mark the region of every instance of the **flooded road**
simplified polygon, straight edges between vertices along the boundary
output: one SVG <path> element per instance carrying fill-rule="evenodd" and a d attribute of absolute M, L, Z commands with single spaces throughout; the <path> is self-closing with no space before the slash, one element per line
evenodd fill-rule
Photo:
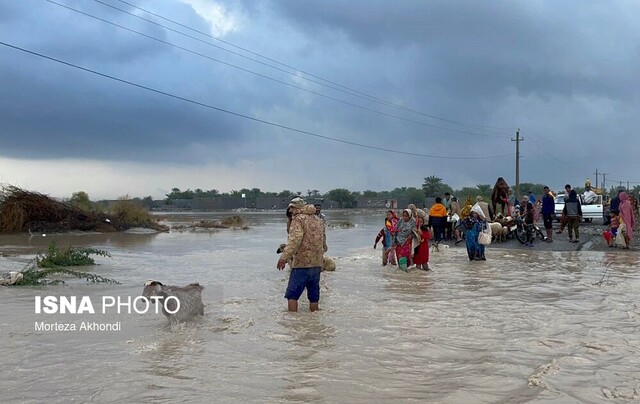
<path fill-rule="evenodd" d="M 431 272 L 414 271 L 406 273 L 380 265 L 379 251 L 371 248 L 383 218 L 367 215 L 343 216 L 327 211 L 329 224 L 349 220 L 356 227 L 327 229 L 329 255 L 336 258 L 337 271 L 322 274 L 320 312 L 309 314 L 304 296 L 299 314 L 287 313 L 284 292 L 289 273 L 276 270 L 276 247 L 287 238 L 283 213 L 248 214 L 251 229 L 208 232 L 176 231 L 158 234 L 124 234 L 8 236 L 1 237 L 0 272 L 20 269 L 54 237 L 59 245 L 90 246 L 110 251 L 112 258 L 97 257 L 98 265 L 87 270 L 120 281 L 123 285 L 95 285 L 72 279 L 65 285 L 38 288 L 0 287 L 0 357 L 0 391 L 3 402 L 195 402 L 275 402 L 356 403 L 414 401 L 445 403 L 477 402 L 623 402 L 640 400 L 640 311 L 637 295 L 640 285 L 636 271 L 640 260 L 636 251 L 587 252 L 553 252 L 516 248 L 514 244 L 488 246 L 486 262 L 469 262 L 463 247 L 444 248 L 431 254 Z M 89 296 L 98 312 L 104 296 L 120 296 L 123 301 L 139 295 L 147 278 L 178 286 L 199 281 L 204 287 L 205 316 L 198 321 L 169 328 L 163 314 L 118 312 L 73 314 L 34 314 L 35 296 Z M 117 331 L 88 330 L 60 331 L 35 329 L 39 322 L 67 324 L 120 324 Z M 186 214 L 180 220 L 194 220 Z"/>

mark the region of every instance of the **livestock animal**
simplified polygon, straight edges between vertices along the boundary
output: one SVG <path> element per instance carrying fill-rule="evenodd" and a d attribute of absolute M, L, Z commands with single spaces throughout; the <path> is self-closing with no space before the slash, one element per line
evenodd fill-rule
<path fill-rule="evenodd" d="M 506 213 L 505 209 L 507 208 L 510 189 L 509 186 L 503 178 L 499 177 L 496 182 L 493 189 L 491 197 L 491 202 L 494 214 L 498 213 L 496 209 L 497 205 L 500 204 L 502 213 Z"/>
<path fill-rule="evenodd" d="M 171 324 L 174 324 L 186 321 L 198 315 L 204 315 L 204 305 L 202 301 L 202 293 L 203 287 L 197 283 L 192 283 L 184 287 L 170 286 L 166 286 L 157 281 L 149 280 L 144 285 L 142 296 L 151 301 L 162 305 L 162 312 L 167 317 Z M 175 297 L 179 302 L 179 308 L 175 299 L 171 299 L 168 297 Z M 150 299 L 153 295 L 158 297 L 155 299 Z"/>
<path fill-rule="evenodd" d="M 23 275 L 21 272 L 15 271 L 11 271 L 11 272 L 0 274 L 0 286 L 14 285 L 15 284 L 19 282 L 23 279 Z"/>
<path fill-rule="evenodd" d="M 335 271 L 336 267 L 336 263 L 335 262 L 332 258 L 325 255 L 324 257 L 323 255 L 323 263 L 321 269 L 323 271 Z M 276 253 L 281 254 L 284 250 L 286 246 L 286 244 L 282 243 L 276 251 Z M 288 263 L 290 268 L 292 267 L 292 263 L 290 260 Z"/>
<path fill-rule="evenodd" d="M 511 229 L 514 225 L 514 219 L 510 216 L 503 216 L 502 214 L 498 214 L 495 219 L 495 223 L 496 222 L 500 223 L 503 227 L 502 232 L 503 230 L 503 241 L 504 241 L 512 235 L 510 234 L 511 230 Z"/>
<path fill-rule="evenodd" d="M 499 241 L 502 242 L 506 241 L 506 237 L 508 233 L 508 229 L 500 222 L 492 222 L 488 224 L 491 228 L 492 236 L 492 241 L 497 242 Z"/>

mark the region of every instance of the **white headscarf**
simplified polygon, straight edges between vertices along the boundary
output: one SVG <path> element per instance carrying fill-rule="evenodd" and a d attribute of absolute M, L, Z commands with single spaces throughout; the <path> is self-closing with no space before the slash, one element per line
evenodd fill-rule
<path fill-rule="evenodd" d="M 486 218 L 483 211 L 481 207 L 480 207 L 476 202 L 471 209 L 472 212 L 476 212 L 483 220 L 486 220 Z"/>

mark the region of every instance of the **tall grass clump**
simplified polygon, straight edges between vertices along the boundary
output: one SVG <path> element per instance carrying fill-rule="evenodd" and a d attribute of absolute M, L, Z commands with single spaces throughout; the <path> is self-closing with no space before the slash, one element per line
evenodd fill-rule
<path fill-rule="evenodd" d="M 123 196 L 111 204 L 108 209 L 109 213 L 120 221 L 135 226 L 149 226 L 155 224 L 155 221 L 148 211 L 143 205 L 128 198 L 128 196 Z"/>

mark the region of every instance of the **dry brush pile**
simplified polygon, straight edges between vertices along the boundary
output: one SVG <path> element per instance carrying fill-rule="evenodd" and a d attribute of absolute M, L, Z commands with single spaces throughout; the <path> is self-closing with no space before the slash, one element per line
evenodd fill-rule
<path fill-rule="evenodd" d="M 73 230 L 111 232 L 125 230 L 134 226 L 144 226 L 153 228 L 157 230 L 165 230 L 152 220 L 147 223 L 130 223 L 124 220 L 127 216 L 119 212 L 110 215 L 100 212 L 91 212 L 85 211 L 68 203 L 57 201 L 45 195 L 35 192 L 27 191 L 14 186 L 5 186 L 0 189 L 0 233 L 12 233 L 28 231 L 39 232 L 61 232 Z"/>

